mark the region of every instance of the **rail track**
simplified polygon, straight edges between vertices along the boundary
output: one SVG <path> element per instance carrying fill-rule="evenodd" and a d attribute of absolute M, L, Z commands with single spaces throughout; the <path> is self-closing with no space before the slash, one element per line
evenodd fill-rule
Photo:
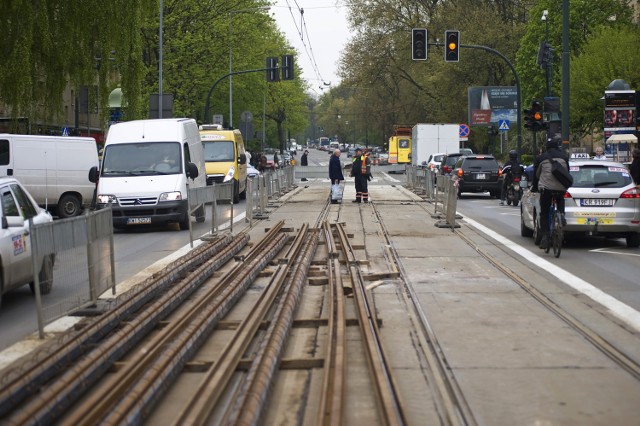
<path fill-rule="evenodd" d="M 369 397 L 378 410 L 379 424 L 400 425 L 407 423 L 400 395 L 380 337 L 379 322 L 365 288 L 361 264 L 342 224 L 326 222 L 330 207 L 326 202 L 313 229 L 306 224 L 295 230 L 285 229 L 282 222 L 276 223 L 256 244 L 249 244 L 249 234 L 227 235 L 201 246 L 122 297 L 101 317 L 87 319 L 80 329 L 58 340 L 14 370 L 10 377 L 4 377 L 0 391 L 0 411 L 4 424 L 61 424 L 65 425 L 140 424 L 146 422 L 180 378 L 196 371 L 197 378 L 190 381 L 191 394 L 167 423 L 197 425 L 213 422 L 217 424 L 256 424 L 264 418 L 279 371 L 287 361 L 283 357 L 295 322 L 306 324 L 318 335 L 326 327 L 329 338 L 314 359 L 291 361 L 295 369 L 322 371 L 321 387 L 308 393 L 319 396 L 317 414 L 305 414 L 318 424 L 340 424 L 346 413 L 348 349 L 346 329 L 358 324 L 373 389 Z M 309 269 L 326 281 L 325 309 L 320 309 L 318 318 L 295 320 L 300 302 L 308 286 Z M 227 335 L 215 360 L 201 362 L 197 353 L 220 329 Z M 257 293 L 241 321 L 227 320 L 229 313 L 247 293 Z M 308 381 L 302 381 L 301 390 L 309 386 Z"/>

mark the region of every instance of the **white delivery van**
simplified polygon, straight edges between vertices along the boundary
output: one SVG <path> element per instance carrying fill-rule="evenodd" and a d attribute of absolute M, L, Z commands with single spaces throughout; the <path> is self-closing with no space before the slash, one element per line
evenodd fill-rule
<path fill-rule="evenodd" d="M 192 119 L 179 118 L 142 120 L 118 123 L 111 126 L 106 140 L 100 170 L 95 168 L 90 171 L 90 179 L 97 182 L 97 208 L 111 206 L 113 213 L 113 223 L 115 228 L 124 228 L 134 225 L 161 225 L 171 223 L 178 223 L 181 229 L 188 229 L 190 220 L 188 205 L 188 187 L 206 187 L 205 161 L 197 123 Z M 200 206 L 194 213 L 198 222 L 204 222 L 204 206 Z"/>
<path fill-rule="evenodd" d="M 81 213 L 82 207 L 91 205 L 95 187 L 87 178 L 87 170 L 98 165 L 98 158 L 96 142 L 93 138 L 81 137 L 0 134 L 0 176 L 12 176 L 19 180 L 40 206 L 57 213 L 60 218 L 72 217 Z"/>

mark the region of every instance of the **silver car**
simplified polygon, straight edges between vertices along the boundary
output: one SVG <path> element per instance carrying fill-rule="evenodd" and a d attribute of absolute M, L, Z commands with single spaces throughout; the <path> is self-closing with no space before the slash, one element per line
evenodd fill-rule
<path fill-rule="evenodd" d="M 640 190 L 634 185 L 628 169 L 620 163 L 611 161 L 571 160 L 569 166 L 575 183 L 565 192 L 565 216 L 567 224 L 564 228 L 565 234 L 578 234 L 603 236 L 617 238 L 626 238 L 627 247 L 640 247 Z M 525 189 L 521 204 L 521 235 L 527 237 L 533 236 L 536 245 L 540 243 L 541 235 L 539 228 L 539 194 Z"/>

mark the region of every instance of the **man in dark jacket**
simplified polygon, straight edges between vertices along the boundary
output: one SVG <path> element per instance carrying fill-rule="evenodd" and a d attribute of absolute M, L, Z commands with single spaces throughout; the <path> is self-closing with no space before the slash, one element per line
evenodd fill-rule
<path fill-rule="evenodd" d="M 632 156 L 633 160 L 629 168 L 633 181 L 636 186 L 640 187 L 640 149 L 636 148 L 632 150 Z"/>
<path fill-rule="evenodd" d="M 330 158 L 329 165 L 329 177 L 331 181 L 332 186 L 335 184 L 340 184 L 340 182 L 345 180 L 342 172 L 342 168 L 340 160 L 341 151 L 338 149 L 336 149 L 333 154 Z M 338 203 L 332 196 L 331 203 Z"/>
<path fill-rule="evenodd" d="M 555 198 L 558 211 L 561 215 L 564 223 L 564 213 L 565 209 L 564 196 L 567 188 L 556 179 L 552 172 L 552 162 L 557 161 L 569 171 L 569 158 L 558 147 L 557 141 L 552 140 L 548 140 L 546 144 L 546 152 L 537 157 L 534 163 L 534 178 L 532 190 L 540 192 L 540 230 L 542 233 L 542 239 L 540 243 L 540 248 L 547 248 L 549 241 L 549 213 L 552 201 Z"/>
<path fill-rule="evenodd" d="M 308 152 L 306 149 L 301 157 L 301 166 L 308 166 Z"/>
<path fill-rule="evenodd" d="M 357 203 L 363 202 L 368 204 L 368 181 L 371 177 L 370 166 L 370 160 L 368 155 L 364 155 L 361 148 L 356 148 L 352 164 L 351 175 L 355 179 L 356 199 L 352 202 Z"/>

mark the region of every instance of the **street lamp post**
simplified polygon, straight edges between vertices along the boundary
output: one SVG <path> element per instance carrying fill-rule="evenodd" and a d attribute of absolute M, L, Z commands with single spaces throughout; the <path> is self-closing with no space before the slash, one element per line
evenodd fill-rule
<path fill-rule="evenodd" d="M 233 128 L 233 90 L 232 86 L 233 60 L 232 48 L 233 44 L 232 35 L 232 20 L 233 14 L 240 13 L 244 13 L 265 10 L 269 10 L 270 8 L 268 5 L 263 7 L 259 7 L 246 9 L 233 10 L 228 12 L 229 18 L 229 33 L 229 77 L 229 128 Z"/>

